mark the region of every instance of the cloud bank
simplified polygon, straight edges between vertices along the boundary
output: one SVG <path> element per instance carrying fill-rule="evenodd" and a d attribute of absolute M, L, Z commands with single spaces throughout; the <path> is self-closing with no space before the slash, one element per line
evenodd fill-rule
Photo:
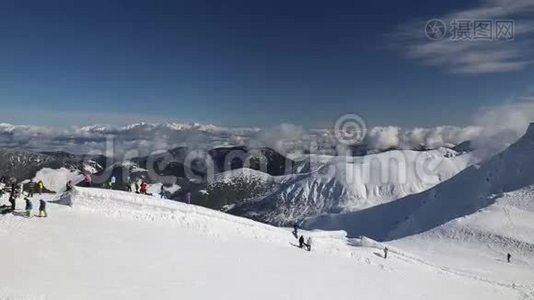
<path fill-rule="evenodd" d="M 0 148 L 40 151 L 63 151 L 79 154 L 108 154 L 119 155 L 138 156 L 147 155 L 156 151 L 167 150 L 178 147 L 207 150 L 218 147 L 240 146 L 259 147 L 269 147 L 284 153 L 333 153 L 338 145 L 333 129 L 309 129 L 291 124 L 282 124 L 269 129 L 247 128 L 229 128 L 197 123 L 166 123 L 160 124 L 138 123 L 122 127 L 104 126 L 89 126 L 61 129 L 38 126 L 25 126 L 6 124 L 0 124 Z M 475 141 L 478 147 L 489 147 L 488 140 L 493 141 L 498 133 L 506 136 L 498 141 L 517 139 L 528 124 L 527 118 L 517 115 L 519 108 L 515 107 L 482 110 L 477 125 L 464 127 L 446 126 L 431 128 L 415 128 L 409 129 L 391 126 L 370 128 L 363 143 L 371 150 L 406 149 L 420 150 L 454 146 L 465 141 Z M 509 121 L 522 119 L 515 124 Z"/>

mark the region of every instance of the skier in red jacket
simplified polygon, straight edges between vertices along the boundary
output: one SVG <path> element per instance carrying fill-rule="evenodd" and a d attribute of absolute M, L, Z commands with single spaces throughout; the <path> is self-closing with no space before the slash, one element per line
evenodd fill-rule
<path fill-rule="evenodd" d="M 147 185 L 146 181 L 143 180 L 141 183 L 140 188 L 140 193 L 143 194 L 147 194 L 148 183 Z"/>

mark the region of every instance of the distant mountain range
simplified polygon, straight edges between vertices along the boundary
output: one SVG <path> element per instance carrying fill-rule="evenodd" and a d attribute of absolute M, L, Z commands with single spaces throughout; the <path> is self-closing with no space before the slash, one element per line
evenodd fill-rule
<path fill-rule="evenodd" d="M 270 148 L 285 155 L 294 153 L 313 154 L 333 154 L 339 151 L 339 144 L 334 129 L 310 129 L 290 124 L 282 124 L 269 128 L 247 128 L 223 127 L 210 124 L 190 123 L 164 123 L 158 124 L 138 123 L 120 127 L 99 125 L 81 126 L 62 129 L 38 126 L 16 125 L 0 123 L 0 149 L 40 151 L 64 151 L 69 153 L 82 154 L 90 153 L 110 156 L 107 152 L 112 147 L 114 157 L 121 157 L 130 152 L 136 157 L 149 155 L 157 151 L 165 151 L 182 147 L 206 150 L 231 147 Z M 373 127 L 368 130 L 366 138 L 361 144 L 348 146 L 353 155 L 360 155 L 394 149 L 409 150 L 427 150 L 454 146 L 478 136 L 482 129 L 478 127 L 461 127 L 445 126 L 430 128 L 403 129 L 398 127 L 390 126 L 386 127 Z"/>
<path fill-rule="evenodd" d="M 311 217 L 329 213 L 336 213 L 357 210 L 396 199 L 406 195 L 422 191 L 452 176 L 468 165 L 467 156 L 448 148 L 433 150 L 400 150 L 376 151 L 362 146 L 353 148 L 354 157 L 338 157 L 326 155 L 312 155 L 306 154 L 286 156 L 269 147 L 253 148 L 240 146 L 236 147 L 219 147 L 204 152 L 184 147 L 179 147 L 150 156 L 142 156 L 129 159 L 113 160 L 103 155 L 81 155 L 64 152 L 40 152 L 17 150 L 0 150 L 0 175 L 11 177 L 19 182 L 34 177 L 37 172 L 44 168 L 58 169 L 63 168 L 79 173 L 94 173 L 95 185 L 104 185 L 113 174 L 117 179 L 118 187 L 125 190 L 129 181 L 144 178 L 153 183 L 161 182 L 168 186 L 176 186 L 166 197 L 181 201 L 185 192 L 192 192 L 193 203 L 274 224 L 285 225 Z M 442 159 L 446 162 L 435 171 L 436 178 L 425 183 L 411 174 L 408 183 L 390 182 L 383 183 L 369 182 L 363 184 L 346 177 L 345 170 L 361 167 L 365 157 L 384 161 L 400 153 L 410 161 L 423 154 L 430 159 Z M 187 160 L 191 161 L 191 169 L 185 168 Z M 156 176 L 166 179 L 152 178 Z M 95 128 L 90 130 L 103 130 Z"/>

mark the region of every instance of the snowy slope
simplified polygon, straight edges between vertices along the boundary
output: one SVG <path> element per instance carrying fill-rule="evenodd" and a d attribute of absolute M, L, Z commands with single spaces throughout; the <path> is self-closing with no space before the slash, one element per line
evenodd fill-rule
<path fill-rule="evenodd" d="M 494 203 L 497 198 L 504 193 L 515 191 L 534 184 L 534 169 L 530 168 L 534 163 L 534 125 L 531 125 L 523 137 L 504 151 L 480 166 L 473 166 L 447 182 L 435 188 L 420 195 L 415 195 L 411 198 L 423 199 L 420 206 L 411 213 L 410 217 L 399 226 L 395 231 L 391 233 L 391 237 L 400 237 L 428 230 L 455 218 L 467 215 L 475 212 Z"/>
<path fill-rule="evenodd" d="M 49 203 L 49 218 L 25 218 L 13 215 L 0 216 L 0 254 L 11 259 L 4 260 L 0 269 L 0 299 L 168 299 L 180 297 L 188 299 L 250 299 L 251 295 L 256 299 L 348 299 L 356 296 L 363 299 L 482 299 L 527 299 L 531 292 L 522 286 L 514 287 L 508 280 L 496 281 L 482 277 L 466 276 L 454 270 L 432 265 L 418 258 L 412 258 L 398 249 L 393 249 L 388 261 L 380 257 L 372 242 L 347 240 L 342 232 L 304 232 L 314 237 L 314 251 L 308 253 L 290 245 L 296 243 L 288 229 L 277 228 L 202 208 L 135 194 L 105 190 L 77 188 L 71 197 L 72 207 Z"/>
<path fill-rule="evenodd" d="M 454 177 L 422 193 L 411 195 L 399 200 L 354 213 L 324 216 L 309 221 L 307 226 L 326 229 L 346 229 L 351 236 L 364 235 L 370 236 L 380 240 L 400 238 L 427 231 L 457 218 L 472 214 L 494 203 L 503 193 L 516 191 L 534 184 L 534 170 L 530 167 L 534 162 L 534 126 L 531 125 L 526 134 L 509 148 L 480 165 L 471 166 Z"/>
<path fill-rule="evenodd" d="M 488 279 L 501 280 L 506 277 L 517 285 L 526 286 L 530 291 L 534 290 L 534 238 L 534 187 L 533 185 L 514 191 L 495 196 L 495 203 L 470 215 L 456 219 L 426 232 L 393 241 L 392 244 L 420 257 L 461 270 L 463 274 L 473 276 L 483 276 Z M 506 263 L 506 253 L 513 255 L 511 264 Z"/>
<path fill-rule="evenodd" d="M 437 150 L 427 151 L 416 151 L 406 150 L 392 151 L 361 157 L 310 156 L 309 172 L 301 174 L 267 178 L 256 176 L 262 182 L 273 185 L 271 192 L 267 195 L 253 201 L 239 205 L 232 209 L 231 213 L 252 218 L 273 224 L 288 225 L 300 220 L 325 214 L 356 211 L 382 204 L 412 194 L 421 192 L 453 176 L 468 166 L 471 160 L 470 154 L 458 155 L 452 150 L 442 148 Z M 226 181 L 240 181 L 248 175 L 233 172 L 222 177 Z M 431 169 L 421 172 L 425 165 L 433 165 Z"/>

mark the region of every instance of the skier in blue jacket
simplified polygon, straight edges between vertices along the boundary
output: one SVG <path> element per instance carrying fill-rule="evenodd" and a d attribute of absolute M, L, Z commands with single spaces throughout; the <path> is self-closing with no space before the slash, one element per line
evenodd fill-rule
<path fill-rule="evenodd" d="M 25 200 L 26 206 L 25 204 L 26 216 L 29 217 L 31 216 L 31 212 L 33 208 L 33 205 L 30 199 L 26 197 Z"/>

